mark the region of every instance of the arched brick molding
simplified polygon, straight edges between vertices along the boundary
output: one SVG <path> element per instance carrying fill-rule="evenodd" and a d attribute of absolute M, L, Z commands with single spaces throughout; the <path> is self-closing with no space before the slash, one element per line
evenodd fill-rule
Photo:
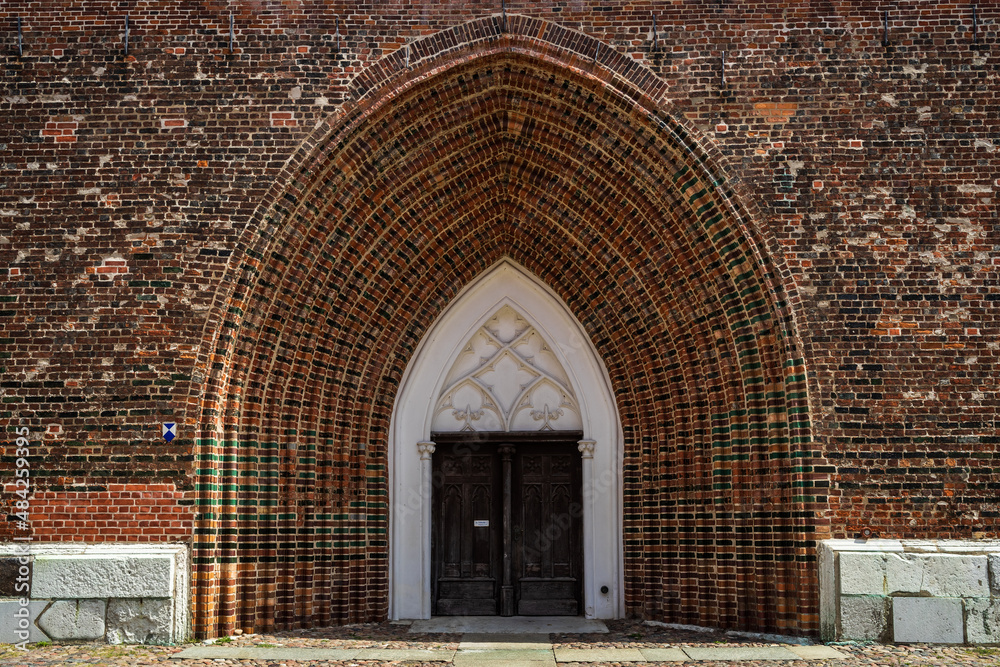
<path fill-rule="evenodd" d="M 262 630 L 384 619 L 388 610 L 386 441 L 397 385 L 423 334 L 467 283 L 507 256 L 548 285 L 581 322 L 609 371 L 623 428 L 625 613 L 660 620 L 749 629 L 813 632 L 817 625 L 809 425 L 803 362 L 781 278 L 756 234 L 752 202 L 712 150 L 657 102 L 657 81 L 597 45 L 588 63 L 585 38 L 540 21 L 508 16 L 504 26 L 494 17 L 461 28 L 425 55 L 396 53 L 355 82 L 355 99 L 312 138 L 285 171 L 233 259 L 210 321 L 201 363 L 206 373 L 198 448 L 200 516 L 195 554 L 196 632 L 210 636 L 240 627 Z"/>

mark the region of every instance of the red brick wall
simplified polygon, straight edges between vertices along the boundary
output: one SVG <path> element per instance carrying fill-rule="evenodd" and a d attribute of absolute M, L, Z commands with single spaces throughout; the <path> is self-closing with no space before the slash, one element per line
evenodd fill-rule
<path fill-rule="evenodd" d="M 75 541 L 87 542 L 118 541 L 143 542 L 184 540 L 190 536 L 192 518 L 189 503 L 184 502 L 184 492 L 178 491 L 174 484 L 110 484 L 105 486 L 96 484 L 89 487 L 68 487 L 75 489 L 68 491 L 39 490 L 31 495 L 29 518 L 32 537 L 40 540 Z M 17 489 L 8 484 L 5 492 L 11 497 L 15 497 Z"/>
<path fill-rule="evenodd" d="M 626 573 L 628 613 L 664 620 L 811 632 L 816 629 L 814 540 L 869 530 L 882 537 L 997 536 L 996 355 L 998 134 L 996 8 L 982 5 L 974 43 L 970 7 L 926 2 L 894 2 L 885 46 L 881 5 L 816 1 L 804 3 L 708 2 L 656 7 L 657 35 L 652 35 L 653 4 L 509 3 L 505 22 L 492 4 L 367 6 L 267 3 L 131 4 L 129 55 L 123 54 L 124 6 L 4 5 L 0 148 L 0 371 L 0 424 L 32 430 L 32 535 L 41 540 L 187 540 L 195 542 L 198 632 L 378 619 L 386 614 L 386 434 L 396 384 L 422 333 L 465 283 L 502 256 L 511 256 L 548 282 L 585 324 L 614 381 L 625 433 Z M 180 438 L 166 445 L 159 436 L 161 421 L 180 422 Z M 125 497 L 149 523 L 119 521 Z M 23 18 L 24 55 L 16 56 L 17 15 Z M 228 51 L 230 9 L 234 17 L 234 50 Z"/>

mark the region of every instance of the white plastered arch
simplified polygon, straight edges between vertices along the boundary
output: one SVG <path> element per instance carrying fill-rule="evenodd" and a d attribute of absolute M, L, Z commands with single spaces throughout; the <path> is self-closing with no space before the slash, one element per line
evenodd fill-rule
<path fill-rule="evenodd" d="M 422 619 L 431 617 L 431 502 L 429 442 L 434 409 L 447 375 L 468 339 L 501 307 L 508 304 L 540 331 L 565 369 L 580 405 L 584 441 L 593 441 L 593 459 L 584 458 L 583 474 L 584 534 L 584 608 L 587 618 L 617 619 L 624 615 L 624 583 L 622 533 L 622 431 L 608 372 L 580 323 L 557 295 L 528 271 L 509 259 L 502 260 L 465 288 L 432 326 L 417 349 L 404 374 L 394 407 L 389 438 L 390 519 L 389 538 L 391 619 Z M 588 455 L 590 446 L 580 447 Z"/>

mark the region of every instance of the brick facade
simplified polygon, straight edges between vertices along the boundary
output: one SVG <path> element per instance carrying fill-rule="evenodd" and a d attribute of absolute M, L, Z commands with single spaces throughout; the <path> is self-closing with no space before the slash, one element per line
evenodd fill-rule
<path fill-rule="evenodd" d="M 194 545 L 194 625 L 199 634 L 377 620 L 387 616 L 387 438 L 396 387 L 423 334 L 465 284 L 506 256 L 547 282 L 583 324 L 608 368 L 624 431 L 626 612 L 656 620 L 803 633 L 817 632 L 816 540 L 828 537 L 998 537 L 996 302 L 1000 297 L 996 191 L 1000 186 L 996 8 L 971 7 L 924 2 L 814 3 L 508 3 L 505 15 L 494 5 L 364 5 L 304 3 L 140 3 L 85 11 L 59 3 L 3 7 L 0 196 L 2 426 L 31 428 L 32 540 L 187 541 Z M 180 437 L 165 445 L 159 424 L 178 421 Z M 16 16 L 22 16 L 23 55 L 17 55 Z"/>

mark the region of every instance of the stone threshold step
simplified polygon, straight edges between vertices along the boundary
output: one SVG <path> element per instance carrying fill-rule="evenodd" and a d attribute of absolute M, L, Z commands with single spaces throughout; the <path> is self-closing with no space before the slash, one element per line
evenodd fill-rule
<path fill-rule="evenodd" d="M 410 626 L 409 633 L 442 633 L 513 634 L 566 633 L 576 634 L 609 633 L 606 625 L 602 620 L 567 616 L 498 617 L 494 616 L 446 616 L 402 622 Z"/>
<path fill-rule="evenodd" d="M 754 661 L 828 660 L 849 657 L 828 646 L 776 646 L 754 647 L 732 646 L 696 646 L 626 649 L 595 649 L 541 648 L 536 644 L 534 648 L 461 648 L 457 651 L 448 649 L 327 649 L 319 648 L 195 646 L 172 655 L 172 659 L 223 659 L 340 661 L 345 660 L 380 660 L 391 661 L 414 660 L 447 662 L 459 665 L 485 665 L 492 663 L 547 665 L 559 663 L 619 662 Z"/>

